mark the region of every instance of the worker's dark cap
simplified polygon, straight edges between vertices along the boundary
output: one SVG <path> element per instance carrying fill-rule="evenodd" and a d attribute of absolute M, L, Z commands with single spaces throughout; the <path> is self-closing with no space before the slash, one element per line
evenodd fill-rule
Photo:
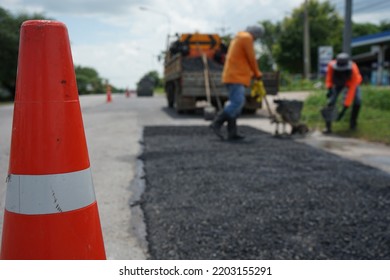
<path fill-rule="evenodd" d="M 350 70 L 352 69 L 352 62 L 348 54 L 346 53 L 341 53 L 336 56 L 336 62 L 334 65 L 334 69 L 339 71 Z"/>
<path fill-rule="evenodd" d="M 254 26 L 248 26 L 246 29 L 246 31 L 253 35 L 254 40 L 256 40 L 262 37 L 264 33 L 264 30 L 262 26 L 256 25 L 252 25 Z"/>

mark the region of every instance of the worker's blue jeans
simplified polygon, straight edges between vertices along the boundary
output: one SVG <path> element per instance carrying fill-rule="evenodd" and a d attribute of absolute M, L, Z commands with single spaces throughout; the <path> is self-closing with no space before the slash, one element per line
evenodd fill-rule
<path fill-rule="evenodd" d="M 229 100 L 226 104 L 224 110 L 227 115 L 231 118 L 235 119 L 239 116 L 241 112 L 245 102 L 245 86 L 241 84 L 229 84 L 225 85 L 227 86 L 229 96 Z"/>

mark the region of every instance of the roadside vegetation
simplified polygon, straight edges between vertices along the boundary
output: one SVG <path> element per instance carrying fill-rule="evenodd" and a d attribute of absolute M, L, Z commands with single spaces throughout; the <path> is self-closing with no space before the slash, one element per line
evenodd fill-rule
<path fill-rule="evenodd" d="M 364 139 L 370 141 L 385 143 L 385 144 L 390 145 L 390 87 L 362 86 L 362 105 L 358 120 L 358 127 L 356 131 L 350 131 L 349 126 L 350 108 L 341 121 L 333 123 L 333 130 L 336 135 Z M 305 102 L 302 114 L 302 121 L 304 122 L 312 129 L 322 130 L 324 127 L 324 121 L 320 113 L 321 108 L 325 106 L 326 104 L 325 90 L 317 90 L 312 92 Z M 340 103 L 342 98 L 339 98 Z M 338 108 L 341 108 L 341 103 Z"/>
<path fill-rule="evenodd" d="M 40 14 L 31 14 L 23 13 L 15 15 L 0 6 L 0 59 L 1 63 L 0 72 L 0 102 L 2 103 L 14 100 L 16 81 L 17 65 L 18 61 L 19 35 L 20 27 L 24 21 L 34 19 L 52 19 Z M 83 94 L 106 93 L 106 79 L 102 78 L 96 70 L 90 67 L 75 65 L 75 72 L 80 96 Z M 120 90 L 111 85 L 112 91 L 117 92 Z"/>

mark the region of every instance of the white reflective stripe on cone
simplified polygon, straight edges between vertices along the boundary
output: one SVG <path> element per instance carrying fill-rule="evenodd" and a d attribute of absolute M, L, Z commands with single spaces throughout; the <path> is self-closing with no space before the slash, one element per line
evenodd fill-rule
<path fill-rule="evenodd" d="M 21 214 L 48 214 L 57 213 L 75 210 L 89 205 L 96 201 L 90 168 L 84 170 L 75 172 L 50 175 L 9 175 L 7 179 L 7 184 L 6 203 L 5 207 L 8 211 Z"/>

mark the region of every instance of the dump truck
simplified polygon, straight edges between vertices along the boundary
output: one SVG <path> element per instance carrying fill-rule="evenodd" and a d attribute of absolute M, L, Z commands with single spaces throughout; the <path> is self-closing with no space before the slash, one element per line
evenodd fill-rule
<path fill-rule="evenodd" d="M 198 107 L 199 101 L 207 101 L 206 91 L 206 87 L 209 86 L 211 95 L 211 104 L 217 108 L 225 103 L 228 99 L 228 93 L 226 87 L 222 82 L 222 74 L 224 61 L 228 48 L 222 41 L 218 34 L 187 33 L 176 36 L 173 41 L 168 43 L 168 49 L 165 54 L 164 71 L 165 90 L 168 107 L 173 108 L 180 113 L 194 110 Z M 278 91 L 278 83 L 279 77 L 278 72 L 271 72 L 269 73 L 263 73 L 263 79 L 267 94 L 275 95 Z M 254 113 L 259 108 L 261 108 L 261 103 L 256 102 L 256 100 L 250 96 L 250 88 L 246 92 L 246 101 L 244 107 L 244 111 Z M 206 66 L 203 59 L 205 55 L 207 59 Z M 206 78 L 205 73 L 209 76 Z"/>

